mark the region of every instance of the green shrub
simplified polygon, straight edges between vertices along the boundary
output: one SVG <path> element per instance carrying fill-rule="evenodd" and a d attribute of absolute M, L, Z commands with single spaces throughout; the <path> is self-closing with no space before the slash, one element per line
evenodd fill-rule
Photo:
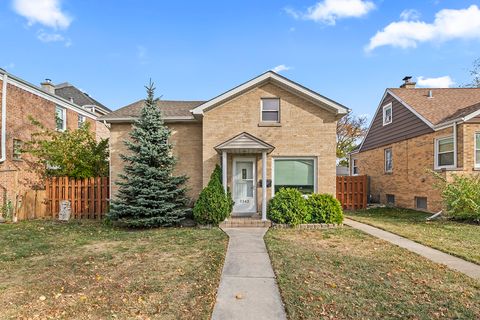
<path fill-rule="evenodd" d="M 233 207 L 233 201 L 230 192 L 225 193 L 222 183 L 222 176 L 220 166 L 217 165 L 212 174 L 209 183 L 201 192 L 198 199 L 195 204 L 193 209 L 193 213 L 195 221 L 200 224 L 210 224 L 217 225 L 229 216 Z"/>
<path fill-rule="evenodd" d="M 298 189 L 288 188 L 281 188 L 269 202 L 268 205 L 267 215 L 270 220 L 276 223 L 282 223 L 294 226 L 305 222 L 309 220 L 308 215 L 308 211 L 306 205 L 306 201 Z"/>
<path fill-rule="evenodd" d="M 343 211 L 340 202 L 330 194 L 311 194 L 306 201 L 307 209 L 311 218 L 311 223 L 328 223 L 341 224 L 343 221 Z"/>
<path fill-rule="evenodd" d="M 441 191 L 442 198 L 446 208 L 447 215 L 455 219 L 463 220 L 480 221 L 480 177 L 477 175 L 471 175 L 465 176 L 452 174 L 452 181 L 448 181 L 438 174 L 434 175 L 441 181 L 436 185 Z"/>

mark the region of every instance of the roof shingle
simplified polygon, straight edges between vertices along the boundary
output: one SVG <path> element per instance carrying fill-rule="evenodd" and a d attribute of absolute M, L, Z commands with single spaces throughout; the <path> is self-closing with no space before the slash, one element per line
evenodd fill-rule
<path fill-rule="evenodd" d="M 411 107 L 422 116 L 434 125 L 437 125 L 447 121 L 463 117 L 471 113 L 480 109 L 480 88 L 390 88 L 389 91 L 391 92 Z M 432 98 L 429 97 L 429 91 L 432 91 Z"/>

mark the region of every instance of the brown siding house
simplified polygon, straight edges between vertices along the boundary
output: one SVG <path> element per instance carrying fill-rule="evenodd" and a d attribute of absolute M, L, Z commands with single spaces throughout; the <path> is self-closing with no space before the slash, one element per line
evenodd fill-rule
<path fill-rule="evenodd" d="M 230 90 L 208 101 L 159 101 L 158 106 L 162 111 L 166 124 L 172 131 L 173 152 L 178 157 L 177 172 L 189 175 L 188 185 L 189 195 L 193 202 L 207 183 L 216 164 L 222 165 L 224 188 L 230 188 L 235 202 L 233 214 L 250 216 L 262 212 L 262 218 L 266 219 L 266 203 L 281 186 L 294 187 L 305 193 L 317 192 L 335 194 L 336 160 L 336 122 L 349 111 L 346 107 L 273 72 L 269 71 Z M 132 124 L 139 115 L 143 100 L 113 112 L 101 118 L 111 124 L 111 163 L 112 195 L 118 190 L 115 183 L 124 166 L 119 154 L 125 153 L 124 139 L 128 139 Z"/>
<path fill-rule="evenodd" d="M 369 195 L 370 201 L 433 212 L 441 210 L 443 206 L 439 191 L 435 187 L 436 180 L 432 172 L 436 172 L 448 180 L 455 174 L 476 174 L 480 167 L 480 151 L 476 147 L 477 139 L 480 146 L 480 122 L 478 118 L 480 111 L 480 88 L 415 88 L 415 84 L 406 77 L 405 82 L 400 88 L 392 88 L 385 91 L 368 131 L 359 149 L 350 155 L 350 171 L 351 175 L 364 174 L 369 175 L 370 183 Z"/>
<path fill-rule="evenodd" d="M 44 88 L 40 88 L 0 69 L 0 104 L 3 116 L 0 134 L 2 138 L 0 147 L 1 151 L 0 172 L 0 205 L 4 205 L 9 201 L 18 209 L 22 204 L 23 197 L 28 190 L 42 185 L 43 181 L 32 171 L 29 165 L 29 156 L 20 152 L 24 142 L 30 140 L 31 134 L 39 130 L 29 120 L 30 116 L 37 120 L 47 127 L 52 129 L 61 127 L 61 130 L 78 128 L 80 118 L 92 124 L 92 129 L 95 133 L 98 126 L 105 126 L 98 122 L 95 114 L 70 101 L 59 96 L 45 88 L 46 82 Z M 62 119 L 59 123 L 55 122 L 58 115 Z"/>

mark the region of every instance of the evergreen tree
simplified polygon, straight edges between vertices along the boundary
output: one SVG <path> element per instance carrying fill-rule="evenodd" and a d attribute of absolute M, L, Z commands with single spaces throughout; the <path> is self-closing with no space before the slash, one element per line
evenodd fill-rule
<path fill-rule="evenodd" d="M 130 134 L 130 140 L 124 141 L 130 153 L 120 156 L 125 163 L 124 173 L 120 175 L 121 181 L 117 182 L 119 189 L 116 200 L 112 202 L 109 218 L 125 226 L 132 227 L 147 227 L 172 226 L 184 219 L 186 212 L 185 205 L 187 201 L 184 184 L 187 180 L 187 176 L 173 176 L 173 169 L 177 160 L 171 155 L 172 145 L 168 142 L 171 132 L 164 124 L 161 112 L 157 106 L 157 99 L 154 99 L 154 86 L 151 81 L 147 88 L 147 97 L 139 118 L 135 123 Z"/>

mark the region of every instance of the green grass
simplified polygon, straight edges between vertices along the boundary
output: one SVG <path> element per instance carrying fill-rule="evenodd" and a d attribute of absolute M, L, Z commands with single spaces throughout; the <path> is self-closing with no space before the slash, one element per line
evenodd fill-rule
<path fill-rule="evenodd" d="M 2 273 L 0 284 L 0 319 L 35 318 L 76 319 L 209 319 L 213 307 L 228 239 L 220 229 L 205 230 L 186 228 L 159 229 L 131 231 L 110 227 L 98 222 L 80 222 L 62 223 L 51 221 L 36 221 L 0 225 L 0 269 Z"/>
<path fill-rule="evenodd" d="M 348 218 L 361 222 L 366 223 L 397 234 L 423 244 L 465 259 L 475 263 L 480 264 L 480 225 L 457 222 L 449 220 L 443 220 L 425 221 L 430 214 L 413 210 L 393 208 L 375 208 L 377 209 L 364 210 L 355 212 L 348 214 Z"/>
<path fill-rule="evenodd" d="M 266 234 L 266 242 L 289 319 L 480 319 L 480 283 L 461 274 L 449 270 L 405 250 L 350 228 L 344 228 L 325 230 L 307 230 L 273 229 Z"/>

